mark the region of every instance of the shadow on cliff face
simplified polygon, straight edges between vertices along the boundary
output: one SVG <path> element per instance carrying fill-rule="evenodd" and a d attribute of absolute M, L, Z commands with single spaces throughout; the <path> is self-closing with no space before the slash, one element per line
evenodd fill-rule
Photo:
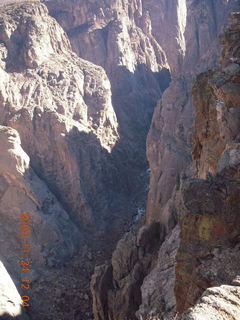
<path fill-rule="evenodd" d="M 108 75 L 111 83 L 113 104 L 119 123 L 121 136 L 126 136 L 130 133 L 138 137 L 141 135 L 146 135 L 149 129 L 154 109 L 158 100 L 160 99 L 163 92 L 169 85 L 171 80 L 171 76 L 168 69 L 164 68 L 159 72 L 153 72 L 149 67 L 144 64 L 139 64 L 136 68 L 135 72 L 130 72 L 125 66 L 112 67 L 111 71 Z M 137 130 L 142 128 L 143 132 Z M 139 143 L 137 139 L 135 143 Z"/>
<path fill-rule="evenodd" d="M 113 89 L 113 102 L 119 125 L 120 138 L 110 153 L 104 149 L 96 136 L 91 133 L 81 132 L 75 127 L 69 132 L 65 139 L 77 163 L 81 192 L 78 196 L 83 198 L 82 204 L 73 209 L 71 202 L 66 196 L 62 197 L 62 190 L 57 186 L 54 177 L 47 182 L 50 188 L 70 214 L 72 219 L 82 231 L 92 230 L 89 241 L 94 242 L 98 246 L 99 240 L 110 241 L 110 246 L 114 246 L 122 234 L 129 229 L 133 217 L 139 208 L 145 208 L 148 187 L 148 175 L 147 171 L 148 165 L 146 157 L 146 139 L 155 105 L 161 94 L 170 81 L 169 71 L 165 69 L 160 73 L 153 73 L 144 65 L 140 65 L 134 74 L 122 67 L 117 68 L 114 79 L 115 85 Z M 41 176 L 41 168 L 34 168 Z"/>
<path fill-rule="evenodd" d="M 147 174 L 148 164 L 146 156 L 146 141 L 155 107 L 163 92 L 169 85 L 171 79 L 169 70 L 164 69 L 160 72 L 153 73 L 146 65 L 142 64 L 137 66 L 134 73 L 130 72 L 126 67 L 113 67 L 109 75 L 109 77 L 112 87 L 112 96 L 113 106 L 118 119 L 120 139 L 112 151 L 112 156 L 117 165 L 118 171 L 123 180 L 119 180 L 118 183 L 123 183 L 127 187 L 127 191 L 130 197 L 135 198 L 142 202 L 142 206 L 145 207 L 145 200 L 147 195 L 147 191 L 149 183 Z M 127 175 L 127 177 L 122 176 Z"/>
<path fill-rule="evenodd" d="M 82 232 L 91 230 L 90 241 L 96 240 L 96 246 L 99 246 L 99 239 L 110 240 L 110 246 L 114 246 L 116 242 L 124 232 L 128 230 L 133 218 L 139 208 L 144 209 L 148 190 L 148 165 L 146 157 L 146 139 L 149 129 L 154 108 L 164 89 L 168 86 L 170 79 L 169 70 L 165 69 L 155 74 L 144 65 L 139 65 L 134 74 L 124 67 L 119 67 L 113 70 L 112 77 L 114 77 L 113 96 L 113 103 L 118 120 L 120 137 L 110 153 L 104 149 L 96 135 L 80 131 L 75 127 L 64 137 L 64 143 L 75 163 L 74 167 L 60 168 L 55 172 L 47 172 L 40 160 L 29 151 L 31 155 L 31 165 L 41 178 L 47 182 L 48 186 L 61 203 Z M 68 184 L 72 184 L 71 190 L 77 187 L 76 194 L 71 195 L 68 191 Z M 59 181 L 59 173 L 66 182 L 64 187 Z M 73 177 L 68 175 L 70 169 L 77 174 Z M 53 151 L 58 158 L 59 150 Z M 70 179 L 79 180 L 74 182 Z"/>

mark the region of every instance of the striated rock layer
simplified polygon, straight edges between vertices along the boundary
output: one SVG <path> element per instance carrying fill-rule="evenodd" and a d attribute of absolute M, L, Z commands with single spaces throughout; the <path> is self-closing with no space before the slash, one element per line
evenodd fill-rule
<path fill-rule="evenodd" d="M 175 201 L 180 230 L 179 242 L 174 267 L 174 294 L 176 301 L 176 311 L 180 313 L 191 307 L 180 319 L 200 319 L 205 316 L 211 319 L 239 319 L 239 264 L 240 260 L 239 249 L 239 187 L 238 166 L 239 160 L 238 153 L 239 143 L 238 139 L 239 123 L 239 117 L 237 111 L 239 104 L 240 90 L 236 89 L 239 84 L 239 65 L 235 63 L 239 57 L 239 13 L 232 13 L 230 17 L 230 24 L 221 37 L 221 41 L 224 46 L 221 59 L 222 63 L 222 69 L 215 71 L 209 71 L 198 76 L 193 85 L 193 100 L 196 109 L 195 128 L 193 139 L 193 155 L 196 165 L 198 178 L 190 178 L 182 177 Z M 203 294 L 202 298 L 197 302 L 198 298 Z"/>

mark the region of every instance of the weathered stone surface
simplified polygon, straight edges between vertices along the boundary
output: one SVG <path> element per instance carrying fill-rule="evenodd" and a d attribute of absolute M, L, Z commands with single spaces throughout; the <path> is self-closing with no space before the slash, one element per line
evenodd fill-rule
<path fill-rule="evenodd" d="M 176 313 L 176 302 L 174 293 L 175 279 L 175 266 L 176 256 L 179 245 L 180 240 L 179 236 L 180 230 L 178 225 L 169 234 L 166 238 L 161 247 L 158 254 L 158 258 L 156 267 L 145 277 L 143 283 L 141 287 L 142 296 L 142 300 L 141 305 L 137 314 L 138 318 L 147 319 L 150 315 L 157 317 L 160 319 L 171 319 Z"/>
<path fill-rule="evenodd" d="M 79 58 L 71 51 L 70 44 L 64 32 L 54 19 L 48 16 L 47 8 L 39 2 L 27 1 L 20 4 L 11 4 L 0 7 L 0 37 L 1 41 L 0 58 L 1 63 L 0 100 L 0 188 L 1 244 L 0 257 L 7 269 L 13 277 L 18 289 L 20 285 L 19 248 L 18 220 L 22 210 L 30 212 L 33 231 L 31 238 L 31 257 L 33 264 L 30 275 L 32 282 L 32 315 L 35 320 L 52 317 L 56 319 L 77 318 L 83 319 L 90 316 L 90 300 L 85 297 L 89 289 L 89 279 L 96 258 L 102 261 L 103 257 L 97 258 L 95 237 L 89 236 L 92 243 L 88 247 L 82 240 L 85 227 L 104 229 L 106 225 L 103 214 L 108 215 L 106 207 L 110 205 L 111 196 L 104 191 L 103 184 L 113 184 L 115 168 L 111 157 L 111 152 L 119 137 L 116 116 L 112 106 L 110 83 L 103 69 Z M 94 246 L 95 251 L 91 261 L 87 258 Z M 95 199 L 94 195 L 103 193 L 104 197 Z M 105 166 L 108 157 L 111 170 Z M 111 195 L 116 192 L 107 187 Z M 100 247 L 100 242 L 96 235 L 96 242 Z M 114 237 L 109 246 L 114 245 Z M 109 228 L 115 229 L 113 223 Z"/>
<path fill-rule="evenodd" d="M 223 177 L 218 177 L 207 180 L 186 180 L 182 187 L 182 191 L 183 201 L 180 213 L 180 226 L 181 230 L 180 243 L 180 247 L 177 254 L 176 277 L 175 289 L 178 311 L 181 312 L 194 305 L 205 289 L 223 284 L 234 284 L 239 278 L 239 240 L 238 238 L 240 233 L 238 208 L 239 204 L 238 195 L 240 186 L 239 182 L 230 180 Z"/>
<path fill-rule="evenodd" d="M 147 209 L 147 222 L 158 221 L 166 225 L 172 221 L 174 217 L 163 215 L 164 208 L 171 196 L 175 186 L 180 178 L 180 174 L 182 170 L 186 169 L 191 160 L 190 151 L 191 153 L 191 125 L 193 120 L 192 105 L 189 99 L 188 90 L 190 90 L 189 79 L 182 78 L 178 80 L 173 81 L 159 102 L 155 110 L 150 131 L 149 132 L 147 142 L 147 153 L 151 170 L 150 183 L 150 188 L 148 196 Z"/>
<path fill-rule="evenodd" d="M 14 281 L 19 285 L 20 277 L 16 254 L 19 235 L 13 227 L 21 210 L 31 212 L 34 231 L 31 237 L 33 266 L 32 272 L 34 301 L 34 320 L 51 319 L 89 319 L 89 284 L 91 271 L 95 262 L 102 262 L 124 229 L 128 229 L 130 219 L 145 206 L 146 187 L 148 174 L 145 153 L 145 142 L 155 104 L 169 84 L 170 72 L 173 80 L 156 109 L 148 139 L 148 157 L 151 169 L 151 177 L 146 226 L 134 227 L 119 242 L 110 262 L 97 268 L 92 278 L 93 307 L 96 320 L 128 320 L 156 316 L 168 320 L 177 310 L 181 312 L 194 305 L 205 289 L 209 289 L 210 301 L 198 303 L 207 311 L 211 302 L 227 310 L 226 302 L 219 302 L 217 291 L 227 300 L 227 295 L 239 287 L 239 153 L 239 40 L 239 13 L 233 14 L 230 26 L 221 40 L 225 48 L 222 55 L 222 70 L 201 74 L 196 81 L 193 92 L 196 106 L 196 125 L 193 154 L 196 161 L 198 177 L 206 180 L 187 178 L 179 172 L 184 170 L 193 175 L 190 156 L 193 113 L 190 82 L 195 73 L 216 65 L 218 52 L 216 38 L 234 1 L 133 0 L 129 1 L 68 1 L 52 0 L 46 2 L 51 14 L 58 20 L 70 38 L 70 43 L 63 30 L 48 14 L 46 7 L 39 2 L 27 1 L 20 5 L 12 4 L 0 8 L 0 211 L 5 241 L 0 252 L 3 262 L 15 277 Z M 216 307 L 211 314 L 222 319 Z M 193 308 L 185 317 L 196 317 Z M 234 307 L 225 315 L 234 316 Z M 81 59 L 71 51 L 71 46 Z M 93 233 L 84 233 L 87 228 Z M 87 245 L 81 240 L 84 235 Z M 179 218 L 180 224 L 174 228 Z"/>
<path fill-rule="evenodd" d="M 239 83 L 239 67 L 232 60 L 227 49 L 230 44 L 226 40 L 222 57 L 224 61 L 223 68 L 217 71 L 209 71 L 198 76 L 193 86 L 193 98 L 196 108 L 196 115 L 193 145 L 193 156 L 196 161 L 198 177 L 204 179 L 186 179 L 181 185 L 182 203 L 179 208 L 181 233 L 180 238 L 180 246 L 177 254 L 176 277 L 175 291 L 178 311 L 181 312 L 194 305 L 199 297 L 206 291 L 195 307 L 186 313 L 183 319 L 201 319 L 204 313 L 209 315 L 209 319 L 238 319 L 239 289 L 239 265 L 240 261 L 239 246 L 240 225 L 239 206 L 239 115 L 238 111 L 240 94 L 236 87 Z M 232 13 L 230 26 L 226 31 L 226 35 L 238 25 L 240 16 Z M 234 43 L 231 52 L 238 48 L 238 42 Z"/>
<path fill-rule="evenodd" d="M 132 195 L 137 206 L 145 207 L 146 195 L 146 187 L 148 183 L 146 152 L 146 137 L 149 129 L 154 108 L 163 91 L 168 87 L 170 79 L 169 66 L 165 53 L 152 31 L 151 6 L 155 10 L 152 4 L 142 1 L 117 1 L 113 0 L 103 1 L 70 1 L 52 0 L 46 2 L 51 15 L 57 19 L 69 36 L 73 49 L 79 56 L 104 67 L 111 83 L 113 104 L 118 120 L 120 139 L 117 147 L 112 151 L 118 165 L 116 169 L 119 173 L 118 184 L 122 184 L 121 189 L 127 189 L 128 193 Z M 161 29 L 160 23 L 157 30 Z M 122 160 L 118 161 L 121 155 Z"/>
<path fill-rule="evenodd" d="M 137 230 L 133 230 L 125 235 L 118 243 L 117 247 L 112 256 L 111 265 L 107 265 L 96 268 L 92 278 L 91 287 L 94 301 L 93 308 L 95 319 L 98 320 L 137 319 L 135 314 L 141 302 L 141 293 L 140 288 L 144 278 L 155 265 L 157 258 L 157 250 L 164 233 L 159 224 L 151 224 L 140 229 L 137 234 Z"/>
<path fill-rule="evenodd" d="M 189 167 L 191 160 L 191 139 L 194 116 L 194 109 L 192 99 L 192 79 L 199 73 L 216 66 L 220 50 L 218 43 L 218 36 L 222 26 L 226 22 L 229 10 L 235 5 L 235 1 L 202 1 L 186 1 L 187 9 L 186 23 L 183 43 L 184 42 L 186 48 L 179 61 L 175 57 L 175 63 L 173 69 L 179 71 L 172 74 L 173 80 L 155 109 L 152 122 L 147 141 L 147 153 L 148 159 L 152 173 L 150 177 L 150 188 L 148 196 L 147 213 L 146 212 L 148 222 L 156 220 L 166 223 L 171 222 L 171 217 L 163 217 L 164 208 L 171 196 L 175 186 L 182 172 L 186 171 L 187 175 L 194 173 L 194 167 Z M 172 51 L 172 46 L 168 43 L 162 48 L 167 52 L 168 45 Z M 169 9 L 173 7 L 172 1 L 168 2 Z"/>
<path fill-rule="evenodd" d="M 195 306 L 187 311 L 181 318 L 181 320 L 201 320 L 206 318 L 210 320 L 228 320 L 232 319 L 235 320 L 239 319 L 240 313 L 240 287 L 224 285 L 218 287 L 214 287 L 207 290 L 202 297 Z"/>
<path fill-rule="evenodd" d="M 228 164 L 225 163 L 227 155 L 230 155 L 230 148 L 237 148 L 239 141 L 239 125 L 240 87 L 240 66 L 236 63 L 232 62 L 233 55 L 237 56 L 238 41 L 231 43 L 232 47 L 229 50 L 229 41 L 227 35 L 233 31 L 239 34 L 240 30 L 234 27 L 239 25 L 235 21 L 237 15 L 232 14 L 232 22 L 227 30 L 223 33 L 226 35 L 221 37 L 225 49 L 223 50 L 222 59 L 224 62 L 224 69 L 217 71 L 211 71 L 199 75 L 193 87 L 193 97 L 196 108 L 196 129 L 194 134 L 193 157 L 197 162 L 198 177 L 205 178 L 208 172 L 215 174 L 220 164 L 220 170 Z M 234 156 L 232 150 L 231 154 Z M 222 152 L 226 149 L 226 152 Z"/>
<path fill-rule="evenodd" d="M 1 71 L 2 76 L 1 91 L 1 123 L 14 127 L 19 131 L 24 149 L 30 156 L 32 165 L 38 174 L 43 178 L 69 211 L 73 219 L 79 223 L 92 224 L 94 214 L 89 201 L 90 194 L 96 187 L 94 175 L 102 175 L 100 165 L 94 170 L 90 164 L 93 159 L 97 163 L 111 151 L 118 138 L 116 117 L 112 107 L 110 85 L 103 69 L 81 59 L 71 52 L 69 43 L 62 30 L 53 19 L 48 16 L 46 7 L 37 2 L 16 7 L 10 5 L 3 7 L 1 39 L 7 50 L 6 66 Z M 83 171 L 82 167 L 84 160 L 87 164 Z M 88 181 L 83 188 L 84 181 Z"/>
<path fill-rule="evenodd" d="M 22 289 L 20 281 L 26 277 L 31 281 L 31 288 L 28 292 L 31 298 L 31 305 L 34 319 L 39 319 L 37 315 L 45 314 L 46 306 L 53 314 L 57 316 L 57 311 L 54 307 L 54 303 L 56 298 L 55 293 L 48 293 L 55 281 L 55 276 L 59 274 L 59 270 L 66 261 L 71 260 L 79 245 L 82 245 L 81 236 L 77 228 L 71 221 L 68 215 L 56 198 L 50 191 L 45 183 L 41 181 L 29 165 L 30 160 L 28 156 L 21 147 L 19 135 L 16 130 L 9 127 L 0 126 L 0 147 L 1 152 L 0 163 L 0 203 L 1 225 L 1 242 L 0 257 L 8 271 L 14 277 L 13 279 L 21 295 L 26 295 L 26 292 Z M 24 220 L 29 225 L 27 239 L 30 252 L 26 253 L 20 253 L 24 248 L 22 245 L 26 240 L 21 232 L 22 218 L 21 217 L 23 211 L 28 218 Z M 20 260 L 25 257 L 24 261 L 31 260 L 30 271 L 25 273 L 21 271 Z M 51 284 L 50 288 L 46 288 L 45 293 L 42 292 L 42 283 L 47 280 Z M 72 276 L 66 271 L 65 278 L 68 279 Z M 48 300 L 43 303 L 44 299 L 44 294 L 48 296 Z M 55 288 L 59 287 L 58 283 Z"/>
<path fill-rule="evenodd" d="M 237 203 L 235 208 L 228 200 L 229 209 L 223 209 L 223 204 L 219 199 L 213 191 L 209 182 L 196 181 L 196 190 L 192 192 L 190 186 L 187 192 L 184 188 L 190 180 L 186 180 L 185 175 L 194 176 L 194 167 L 191 163 L 191 139 L 192 125 L 194 116 L 191 98 L 191 81 L 197 72 L 216 65 L 218 54 L 217 36 L 223 23 L 226 19 L 228 11 L 234 3 L 222 1 L 215 5 L 212 1 L 191 1 L 187 2 L 188 15 L 186 19 L 185 39 L 186 49 L 177 63 L 177 59 L 171 59 L 173 81 L 165 92 L 154 113 L 152 124 L 148 138 L 147 149 L 151 169 L 150 182 L 150 191 L 148 196 L 147 217 L 147 222 L 160 221 L 163 236 L 173 228 L 179 217 L 186 215 L 184 207 L 186 199 L 181 199 L 189 193 L 189 201 L 194 203 L 197 209 L 202 209 L 203 220 L 208 218 L 208 214 L 204 210 L 212 210 L 216 216 L 216 228 L 219 233 L 218 216 L 218 206 L 223 210 L 226 218 L 226 210 L 233 210 L 229 225 L 239 223 L 236 214 Z M 144 278 L 142 288 L 142 301 L 140 309 L 136 314 L 140 318 L 163 317 L 168 320 L 177 311 L 183 312 L 187 308 L 194 304 L 208 286 L 202 287 L 202 280 L 209 284 L 208 276 L 199 275 L 190 279 L 186 277 L 191 275 L 186 268 L 191 265 L 195 273 L 198 259 L 197 254 L 207 251 L 207 246 L 211 247 L 211 241 L 216 245 L 213 239 L 196 244 L 195 239 L 188 230 L 185 235 L 190 243 L 185 244 L 183 237 L 185 232 L 183 227 L 180 223 L 180 238 L 167 238 L 160 250 L 159 255 L 166 259 L 166 252 L 171 252 L 172 259 L 171 264 L 165 271 L 158 265 Z M 120 270 L 129 270 L 129 255 L 134 254 L 135 246 L 128 254 L 120 255 L 121 259 L 114 260 L 112 264 L 118 270 L 117 274 L 121 274 Z M 122 288 L 117 288 L 115 296 L 113 300 L 108 299 L 108 307 L 104 304 L 106 310 L 113 310 L 121 299 L 129 300 L 128 291 L 121 292 Z M 236 163 L 238 151 L 231 153 L 231 148 L 221 163 Z M 217 190 L 228 186 L 227 172 L 222 179 L 214 181 Z M 121 315 L 117 312 L 112 312 L 118 319 L 122 319 L 133 316 L 128 314 L 128 310 L 125 304 L 121 310 L 125 310 Z M 143 227 L 138 235 L 137 243 L 147 243 L 148 239 Z M 221 273 L 221 262 L 222 256 L 211 262 L 211 270 L 217 269 Z M 223 239 L 222 247 L 224 254 L 229 250 L 228 243 L 230 235 L 230 230 Z M 226 276 L 227 282 L 236 269 L 239 258 L 235 258 L 233 269 L 229 268 Z M 236 180 L 232 186 L 228 185 L 233 198 L 238 189 L 238 183 Z M 231 100 L 237 100 L 237 89 L 230 92 Z M 196 233 L 198 228 L 190 218 L 189 224 Z M 187 261 L 187 255 L 184 250 L 189 246 L 189 265 Z M 219 284 L 223 284 L 217 275 L 215 279 Z M 213 44 L 213 48 L 207 48 L 210 40 Z M 201 273 L 208 265 L 203 263 Z M 169 286 L 165 286 L 166 277 L 169 281 Z M 150 18 L 154 16 L 154 12 L 149 11 Z M 177 75 L 176 70 L 181 70 L 181 76 Z M 125 247 L 129 241 L 124 237 Z M 239 127 L 236 119 L 234 128 Z M 229 121 L 236 118 L 236 112 Z M 232 258 L 226 257 L 226 264 Z M 179 40 L 182 50 L 184 43 Z M 155 13 L 159 9 L 155 3 Z M 172 10 L 176 12 L 171 1 Z M 180 272 L 184 269 L 184 277 Z M 230 152 L 232 155 L 230 162 L 229 158 Z M 117 257 L 120 251 L 116 250 Z M 127 282 L 131 283 L 132 277 Z M 189 292 L 193 289 L 192 296 Z M 98 293 L 93 290 L 93 295 Z M 163 2 L 159 2 L 160 8 Z M 173 45 L 173 39 L 169 48 Z M 213 140 L 211 144 L 217 144 Z M 180 173 L 186 170 L 186 174 Z M 178 265 L 173 259 L 177 259 Z M 225 91 L 230 90 L 227 86 Z M 167 48 L 163 46 L 166 53 Z M 201 195 L 198 196 L 197 189 Z M 222 225 L 227 222 L 223 220 Z M 131 272 L 127 271 L 130 277 Z M 202 120 L 198 125 L 202 125 Z"/>

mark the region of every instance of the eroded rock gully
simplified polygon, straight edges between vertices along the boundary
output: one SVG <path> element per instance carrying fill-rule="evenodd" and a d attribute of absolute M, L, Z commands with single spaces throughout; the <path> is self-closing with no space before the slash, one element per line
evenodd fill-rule
<path fill-rule="evenodd" d="M 129 320 L 154 316 L 167 320 L 178 311 L 182 312 L 194 305 L 206 288 L 205 293 L 195 306 L 183 315 L 183 319 L 200 319 L 202 310 L 218 320 L 218 305 L 227 317 L 236 317 L 239 300 L 239 266 L 238 163 L 238 150 L 239 14 L 232 15 L 231 25 L 221 38 L 224 48 L 221 60 L 223 65 L 222 69 L 201 74 L 194 83 L 193 93 L 196 110 L 196 121 L 192 149 L 191 136 L 194 115 L 191 97 L 191 81 L 197 73 L 216 66 L 219 49 L 216 38 L 229 12 L 238 1 L 143 0 L 119 1 L 52 0 L 48 1 L 20 1 L 0 7 L 0 168 L 1 260 L 19 289 L 22 275 L 19 266 L 19 216 L 22 211 L 31 213 L 31 287 L 32 307 L 19 318 L 39 320 L 92 319 L 89 285 L 93 267 L 108 259 L 121 235 L 128 230 L 118 243 L 110 261 L 97 267 L 91 281 L 94 316 L 96 320 Z M 0 317 L 16 316 L 19 310 L 19 297 L 10 279 L 1 286 L 10 288 L 0 305 Z M 137 220 L 144 210 L 146 203 L 149 170 L 146 157 L 146 139 L 148 133 L 147 154 L 151 170 L 146 219 L 149 225 L 144 225 L 145 217 L 132 225 L 132 217 Z M 191 148 L 196 165 L 197 178 L 191 165 Z M 1 277 L 7 272 L 1 264 Z"/>

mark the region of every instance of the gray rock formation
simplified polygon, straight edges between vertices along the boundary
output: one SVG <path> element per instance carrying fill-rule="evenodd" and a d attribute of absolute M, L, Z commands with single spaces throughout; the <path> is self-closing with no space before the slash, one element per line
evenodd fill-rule
<path fill-rule="evenodd" d="M 180 177 L 179 184 L 174 191 L 175 195 L 166 208 L 162 212 L 161 220 L 166 226 L 166 213 L 178 216 L 180 231 L 179 241 L 174 264 L 174 275 L 171 279 L 174 283 L 174 296 L 176 300 L 176 310 L 180 313 L 192 306 L 180 319 L 238 319 L 239 315 L 239 226 L 238 201 L 239 180 L 238 173 L 239 158 L 238 148 L 239 117 L 237 109 L 239 104 L 240 91 L 237 89 L 239 84 L 239 69 L 236 63 L 239 56 L 239 13 L 233 13 L 230 17 L 230 24 L 221 37 L 221 41 L 224 46 L 221 59 L 223 67 L 219 70 L 206 72 L 199 75 L 193 84 L 193 99 L 196 109 L 192 154 L 196 162 L 196 175 L 202 179 Z M 148 311 L 150 307 L 155 307 L 156 294 L 160 298 L 164 290 L 160 290 L 162 283 L 153 284 L 150 293 L 145 297 L 146 292 L 145 288 L 150 284 L 159 269 L 155 268 L 144 281 L 142 288 L 142 295 L 147 302 L 146 307 L 142 304 L 140 312 Z M 155 315 L 164 316 L 163 312 L 168 305 L 166 302 L 160 309 L 152 309 Z M 197 302 L 198 298 L 203 294 L 202 298 Z M 157 307 L 162 305 L 158 302 Z"/>

